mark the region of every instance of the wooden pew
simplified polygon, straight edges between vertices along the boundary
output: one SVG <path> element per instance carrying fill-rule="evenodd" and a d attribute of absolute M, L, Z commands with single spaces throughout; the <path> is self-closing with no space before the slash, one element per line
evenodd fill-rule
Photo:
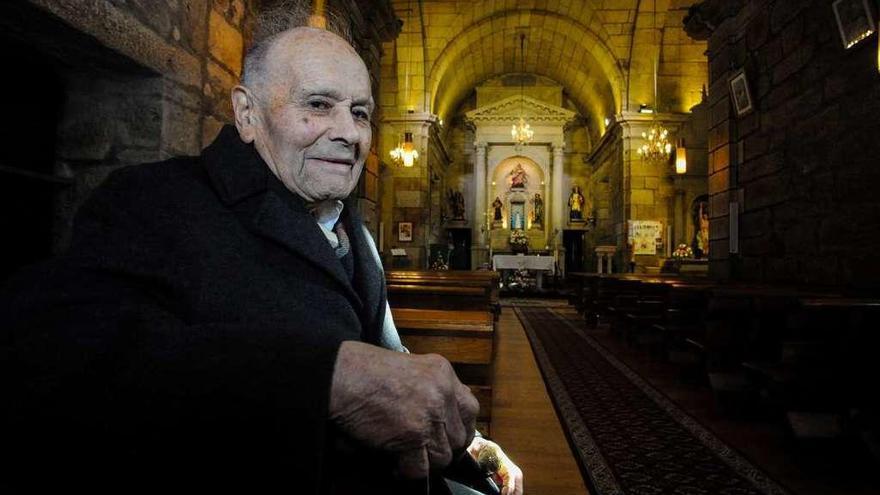
<path fill-rule="evenodd" d="M 848 438 L 860 438 L 865 431 L 880 424 L 880 400 L 875 392 L 876 378 L 880 373 L 876 352 L 880 342 L 880 334 L 877 330 L 880 319 L 880 299 L 843 297 L 833 294 L 826 294 L 820 297 L 813 294 L 798 297 L 797 308 L 788 314 L 796 316 L 790 319 L 781 343 L 783 353 L 774 361 L 748 361 L 743 364 L 762 396 L 774 411 L 783 414 L 795 437 L 804 440 L 844 440 Z"/>
<path fill-rule="evenodd" d="M 499 291 L 499 273 L 488 271 L 418 271 L 392 270 L 385 273 L 389 301 L 392 307 L 427 309 L 454 310 L 491 310 L 496 317 L 500 313 Z"/>
<path fill-rule="evenodd" d="M 393 318 L 406 347 L 413 353 L 435 353 L 445 356 L 451 363 L 476 364 L 491 364 L 493 357 L 493 341 L 494 331 L 492 315 L 486 311 L 434 310 L 403 308 L 392 309 Z"/>
<path fill-rule="evenodd" d="M 494 316 L 488 311 L 440 310 L 403 308 L 392 308 L 392 315 L 403 343 L 411 352 L 422 354 L 433 353 L 440 354 L 452 363 L 461 381 L 470 387 L 480 405 L 480 412 L 478 417 L 479 429 L 484 434 L 489 435 L 492 407 L 492 394 L 491 367 L 494 360 Z"/>

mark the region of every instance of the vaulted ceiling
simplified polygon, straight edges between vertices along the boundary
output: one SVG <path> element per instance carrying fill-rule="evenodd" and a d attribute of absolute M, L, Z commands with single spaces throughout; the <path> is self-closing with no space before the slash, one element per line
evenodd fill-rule
<path fill-rule="evenodd" d="M 559 83 L 582 115 L 598 130 L 604 118 L 629 108 L 637 109 L 639 103 L 653 103 L 654 61 L 659 57 L 660 109 L 666 111 L 686 111 L 699 100 L 700 89 L 706 78 L 705 43 L 690 40 L 683 32 L 682 19 L 693 0 L 395 0 L 395 13 L 405 22 L 400 37 L 385 47 L 394 53 L 383 69 L 383 84 L 391 101 L 389 107 L 427 111 L 447 119 L 482 81 L 508 73 L 527 72 L 547 77 Z M 519 34 L 526 35 L 524 69 L 520 60 Z M 387 85 L 385 78 L 394 79 Z"/>

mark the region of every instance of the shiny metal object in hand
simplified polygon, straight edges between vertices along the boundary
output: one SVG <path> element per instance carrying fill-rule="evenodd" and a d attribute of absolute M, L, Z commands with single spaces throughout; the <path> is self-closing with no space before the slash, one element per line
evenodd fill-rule
<path fill-rule="evenodd" d="M 485 473 L 492 474 L 497 472 L 500 467 L 500 460 L 497 449 L 492 445 L 485 445 L 480 450 L 477 456 L 477 462 L 479 466 Z"/>

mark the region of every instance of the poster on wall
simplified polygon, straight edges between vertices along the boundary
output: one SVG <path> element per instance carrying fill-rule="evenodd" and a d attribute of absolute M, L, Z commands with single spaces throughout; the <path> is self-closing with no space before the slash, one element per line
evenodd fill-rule
<path fill-rule="evenodd" d="M 633 247 L 633 251 L 635 255 L 657 255 L 657 245 L 662 245 L 662 222 L 647 220 L 629 220 L 629 226 L 628 241 Z"/>

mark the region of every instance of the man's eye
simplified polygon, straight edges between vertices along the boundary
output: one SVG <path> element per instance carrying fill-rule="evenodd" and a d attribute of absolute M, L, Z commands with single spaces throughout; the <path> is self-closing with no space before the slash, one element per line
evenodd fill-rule
<path fill-rule="evenodd" d="M 369 121 L 370 119 L 370 115 L 367 111 L 363 110 L 357 110 L 357 109 L 352 111 L 352 113 L 355 117 L 356 118 L 360 120 Z"/>
<path fill-rule="evenodd" d="M 328 110 L 332 107 L 328 102 L 321 100 L 313 100 L 308 102 L 309 107 L 316 110 Z"/>

